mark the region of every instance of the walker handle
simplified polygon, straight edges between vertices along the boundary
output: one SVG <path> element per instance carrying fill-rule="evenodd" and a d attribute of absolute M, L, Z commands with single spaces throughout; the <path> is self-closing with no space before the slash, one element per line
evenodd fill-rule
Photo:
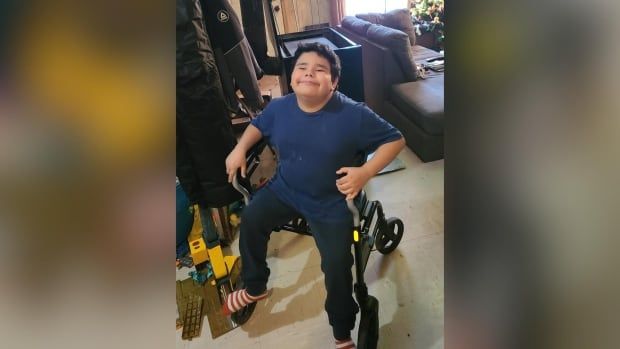
<path fill-rule="evenodd" d="M 250 194 L 247 189 L 240 184 L 237 178 L 237 172 L 233 177 L 233 179 L 232 184 L 235 189 L 242 194 L 244 199 L 245 205 L 248 205 L 250 201 Z"/>
<path fill-rule="evenodd" d="M 359 230 L 360 222 L 360 218 L 359 211 L 354 202 L 353 199 L 347 199 L 346 201 L 348 208 L 352 214 L 353 215 L 353 219 L 354 227 Z"/>

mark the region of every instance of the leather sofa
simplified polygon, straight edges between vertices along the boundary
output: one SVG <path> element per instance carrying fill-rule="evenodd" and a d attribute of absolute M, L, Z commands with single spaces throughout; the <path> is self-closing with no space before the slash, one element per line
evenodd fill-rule
<path fill-rule="evenodd" d="M 400 30 L 369 22 L 357 17 L 348 16 L 343 19 L 342 24 L 334 29 L 362 46 L 363 75 L 365 100 L 368 106 L 400 130 L 403 134 L 410 149 L 414 151 L 422 161 L 427 162 L 442 159 L 444 154 L 443 139 L 444 91 L 444 73 L 434 73 L 423 80 L 417 77 L 415 62 L 419 63 L 430 58 L 438 57 L 440 53 L 415 44 L 415 36 L 411 36 Z"/>

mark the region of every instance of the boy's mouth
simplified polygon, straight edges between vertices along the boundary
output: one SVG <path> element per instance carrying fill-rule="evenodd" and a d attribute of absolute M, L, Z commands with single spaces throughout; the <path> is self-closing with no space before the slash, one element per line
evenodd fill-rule
<path fill-rule="evenodd" d="M 317 85 L 319 84 L 313 81 L 303 80 L 302 80 L 297 83 L 300 84 L 304 84 L 313 85 Z"/>

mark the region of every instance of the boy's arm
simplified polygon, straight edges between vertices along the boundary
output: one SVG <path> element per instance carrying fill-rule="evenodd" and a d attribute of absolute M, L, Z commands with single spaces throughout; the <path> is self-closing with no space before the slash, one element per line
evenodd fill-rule
<path fill-rule="evenodd" d="M 384 168 L 393 160 L 394 160 L 399 153 L 405 146 L 405 141 L 402 137 L 397 140 L 392 142 L 386 143 L 378 147 L 373 157 L 362 166 L 369 174 L 369 179 L 371 178 Z"/>
<path fill-rule="evenodd" d="M 251 124 L 249 124 L 239 140 L 235 148 L 239 148 L 243 150 L 244 154 L 246 152 L 259 141 L 262 137 L 262 133 L 258 128 Z"/>
<path fill-rule="evenodd" d="M 391 162 L 405 146 L 405 140 L 401 137 L 400 139 L 383 144 L 377 148 L 373 157 L 361 167 L 344 167 L 339 169 L 336 174 L 347 174 L 336 181 L 337 186 L 340 192 L 346 195 L 347 200 L 354 198 L 368 181 L 376 174 Z"/>
<path fill-rule="evenodd" d="M 246 174 L 246 154 L 248 150 L 262 138 L 262 133 L 258 128 L 250 124 L 247 127 L 235 147 L 227 157 L 225 162 L 226 166 L 226 172 L 228 176 L 228 181 L 232 182 L 234 176 L 238 168 L 240 168 L 242 177 L 245 178 Z"/>

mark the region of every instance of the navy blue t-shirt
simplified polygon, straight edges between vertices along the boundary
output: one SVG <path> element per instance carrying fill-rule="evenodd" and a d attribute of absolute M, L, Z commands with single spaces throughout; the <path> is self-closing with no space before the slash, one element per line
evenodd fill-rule
<path fill-rule="evenodd" d="M 362 103 L 356 102 L 336 91 L 326 105 L 319 112 L 307 113 L 300 109 L 294 93 L 272 100 L 258 117 L 251 122 L 277 151 L 279 160 L 275 174 L 266 186 L 282 200 L 293 207 L 306 218 L 324 221 L 335 221 L 352 218 L 345 203 L 345 196 L 336 188 L 337 172 L 341 167 L 356 166 L 355 160 L 362 154 L 368 154 L 374 151 L 381 145 L 402 138 L 401 133 Z"/>

